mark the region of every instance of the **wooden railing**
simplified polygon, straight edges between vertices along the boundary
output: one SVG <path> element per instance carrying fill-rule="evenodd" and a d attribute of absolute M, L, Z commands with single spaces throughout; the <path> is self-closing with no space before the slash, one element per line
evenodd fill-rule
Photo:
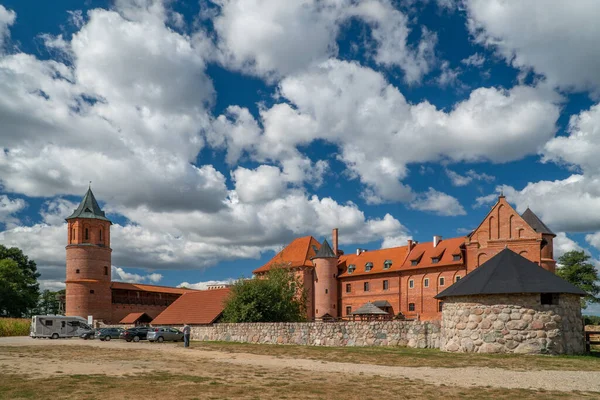
<path fill-rule="evenodd" d="M 588 354 L 591 350 L 591 346 L 594 345 L 600 345 L 600 330 L 595 330 L 593 331 L 585 331 L 586 351 Z"/>

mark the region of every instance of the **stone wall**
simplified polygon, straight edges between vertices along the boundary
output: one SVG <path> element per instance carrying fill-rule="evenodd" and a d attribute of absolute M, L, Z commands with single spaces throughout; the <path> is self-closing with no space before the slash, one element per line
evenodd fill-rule
<path fill-rule="evenodd" d="M 442 309 L 441 350 L 453 352 L 514 353 L 571 354 L 584 353 L 584 342 L 583 325 L 579 295 L 560 294 L 558 305 L 541 305 L 539 293 L 538 294 L 489 295 L 456 297 L 447 298 Z"/>
<path fill-rule="evenodd" d="M 235 324 L 221 323 L 210 326 L 193 326 L 191 336 L 192 340 L 271 344 L 288 344 L 322 346 L 405 346 L 417 348 L 439 348 L 440 338 L 440 323 L 436 321 L 376 321 L 370 322 L 338 322 L 290 323 L 243 323 Z"/>

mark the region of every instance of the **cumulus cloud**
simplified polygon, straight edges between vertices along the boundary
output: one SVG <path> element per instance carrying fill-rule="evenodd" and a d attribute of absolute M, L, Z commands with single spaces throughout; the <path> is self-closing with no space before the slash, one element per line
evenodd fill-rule
<path fill-rule="evenodd" d="M 4 6 L 0 5 L 0 54 L 1 54 L 6 41 L 10 37 L 9 27 L 14 24 L 16 18 L 16 14 L 14 11 L 6 9 Z"/>
<path fill-rule="evenodd" d="M 483 181 L 489 183 L 495 180 L 495 177 L 485 173 L 478 173 L 473 170 L 468 170 L 465 175 L 461 175 L 449 169 L 444 170 L 450 179 L 453 185 L 458 187 L 465 186 L 469 184 L 474 181 Z"/>
<path fill-rule="evenodd" d="M 481 67 L 485 62 L 485 56 L 479 53 L 475 53 L 462 60 L 460 62 L 468 66 L 477 67 Z"/>
<path fill-rule="evenodd" d="M 557 0 L 530 3 L 526 2 L 508 2 L 500 0 L 464 0 L 463 4 L 468 14 L 468 27 L 477 42 L 493 49 L 510 64 L 522 70 L 532 70 L 536 73 L 544 76 L 551 84 L 565 89 L 582 90 L 590 90 L 597 93 L 600 88 L 600 78 L 597 72 L 600 68 L 600 55 L 597 51 L 597 39 L 600 35 L 600 26 L 596 23 L 600 17 L 600 8 L 595 0 L 585 0 L 574 3 Z"/>
<path fill-rule="evenodd" d="M 17 198 L 13 200 L 6 195 L 0 195 L 0 224 L 5 224 L 6 227 L 11 227 L 16 225 L 20 222 L 19 219 L 14 216 L 14 214 L 24 209 L 28 204 L 22 199 Z"/>
<path fill-rule="evenodd" d="M 212 280 L 199 282 L 195 283 L 183 282 L 176 286 L 181 288 L 183 287 L 191 289 L 202 290 L 207 290 L 209 286 L 220 285 L 228 285 L 234 283 L 234 279 L 230 278 L 225 280 Z"/>
<path fill-rule="evenodd" d="M 338 50 L 336 39 L 344 23 L 355 19 L 369 26 L 374 49 L 372 57 L 376 63 L 386 66 L 399 67 L 404 71 L 405 81 L 409 83 L 419 82 L 423 76 L 429 72 L 434 62 L 434 50 L 437 40 L 436 35 L 421 27 L 421 40 L 414 46 L 408 45 L 408 37 L 411 32 L 410 20 L 387 0 L 368 0 L 364 1 L 346 0 L 329 0 L 325 1 L 305 0 L 282 1 L 274 0 L 263 0 L 252 2 L 237 0 L 214 0 L 218 7 L 218 12 L 213 21 L 217 37 L 217 58 L 229 67 L 270 79 L 296 73 L 311 65 L 322 62 L 337 55 Z"/>
<path fill-rule="evenodd" d="M 464 208 L 456 198 L 445 193 L 440 192 L 430 187 L 428 191 L 417 196 L 415 200 L 409 204 L 410 208 L 417 210 L 429 212 L 442 216 L 449 216 L 466 215 Z"/>
<path fill-rule="evenodd" d="M 143 275 L 132 273 L 127 272 L 122 268 L 113 266 L 112 267 L 112 280 L 130 283 L 159 283 L 163 276 L 158 273 L 154 273 Z"/>
<path fill-rule="evenodd" d="M 584 250 L 579 244 L 567 236 L 565 232 L 558 232 L 555 237 L 553 241 L 553 250 L 554 259 L 556 260 L 564 254 L 570 251 L 580 251 Z"/>

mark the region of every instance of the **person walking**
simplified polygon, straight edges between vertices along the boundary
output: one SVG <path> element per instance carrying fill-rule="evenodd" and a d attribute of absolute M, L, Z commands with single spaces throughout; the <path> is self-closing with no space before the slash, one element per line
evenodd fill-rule
<path fill-rule="evenodd" d="M 186 323 L 184 323 L 183 331 L 184 337 L 184 347 L 187 348 L 188 348 L 190 343 L 190 339 L 191 327 Z"/>

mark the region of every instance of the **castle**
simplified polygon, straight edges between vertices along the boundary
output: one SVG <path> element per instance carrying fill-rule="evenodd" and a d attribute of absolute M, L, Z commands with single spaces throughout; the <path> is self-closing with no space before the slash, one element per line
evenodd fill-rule
<path fill-rule="evenodd" d="M 111 265 L 110 228 L 112 223 L 99 206 L 90 188 L 73 214 L 66 218 L 68 226 L 68 243 L 66 247 L 66 276 L 65 315 L 87 317 L 92 316 L 94 320 L 106 323 L 118 323 L 128 316 L 145 313 L 152 318 L 156 317 L 183 294 L 194 290 L 189 289 L 119 282 L 111 282 Z"/>
<path fill-rule="evenodd" d="M 321 243 L 311 236 L 298 238 L 294 240 L 266 264 L 253 272 L 260 277 L 273 267 L 291 268 L 304 286 L 307 296 L 307 319 L 320 320 L 331 318 L 351 318 L 356 309 L 374 306 L 387 314 L 390 318 L 400 313 L 409 319 L 440 319 L 443 302 L 436 299 L 436 295 L 478 267 L 505 248 L 510 249 L 551 272 L 555 272 L 555 261 L 553 257 L 553 239 L 555 235 L 529 208 L 520 216 L 501 194 L 496 203 L 477 228 L 465 237 L 445 239 L 440 236 L 434 236 L 432 242 L 420 243 L 409 240 L 405 246 L 369 251 L 359 248 L 354 254 L 346 254 L 338 248 L 338 229 L 333 229 L 332 246 L 325 240 Z"/>
<path fill-rule="evenodd" d="M 356 253 L 346 254 L 338 248 L 338 229 L 333 229 L 332 246 L 325 240 L 321 244 L 312 236 L 301 237 L 294 240 L 267 263 L 253 272 L 259 277 L 274 267 L 290 268 L 300 280 L 307 294 L 307 320 L 353 317 L 353 312 L 364 306 L 383 312 L 390 318 L 400 313 L 411 319 L 440 319 L 443 302 L 435 299 L 436 295 L 504 249 L 508 248 L 554 273 L 553 244 L 554 233 L 529 209 L 519 216 L 502 195 L 478 227 L 467 236 L 447 239 L 435 235 L 432 242 L 420 243 L 409 240 L 405 246 L 376 250 L 357 249 Z M 184 318 L 186 313 L 174 309 L 184 304 L 188 315 L 190 307 L 201 309 L 207 304 L 217 301 L 222 309 L 223 288 L 216 289 L 201 296 L 181 296 L 187 293 L 199 293 L 190 289 L 118 282 L 111 281 L 110 221 L 99 206 L 90 188 L 73 214 L 66 218 L 68 225 L 68 242 L 66 249 L 66 315 L 88 317 L 108 323 L 115 323 L 136 318 L 143 313 L 154 319 L 165 310 L 163 317 L 173 321 Z M 213 321 L 219 313 L 214 312 L 205 320 Z M 201 304 L 197 304 L 196 297 L 202 297 Z M 168 307 L 179 299 L 178 304 Z"/>

